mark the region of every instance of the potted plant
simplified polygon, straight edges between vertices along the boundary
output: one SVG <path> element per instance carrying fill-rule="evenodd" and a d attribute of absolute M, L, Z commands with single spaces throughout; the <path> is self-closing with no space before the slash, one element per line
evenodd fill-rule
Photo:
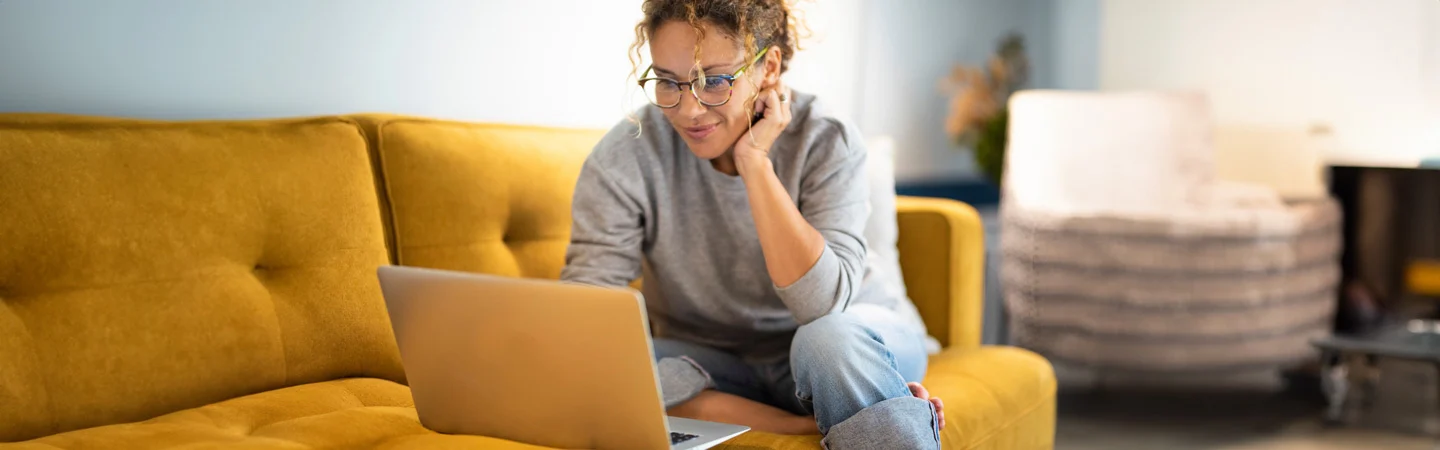
<path fill-rule="evenodd" d="M 998 186 L 1003 178 L 1006 136 L 1008 125 L 1007 103 L 1010 96 L 1022 87 L 1028 78 L 1029 68 L 1021 34 L 1011 33 L 1001 40 L 996 51 L 982 67 L 959 65 L 953 68 L 949 76 L 942 80 L 941 89 L 950 96 L 949 112 L 945 124 L 945 131 L 957 145 L 971 150 L 977 166 L 990 181 Z"/>

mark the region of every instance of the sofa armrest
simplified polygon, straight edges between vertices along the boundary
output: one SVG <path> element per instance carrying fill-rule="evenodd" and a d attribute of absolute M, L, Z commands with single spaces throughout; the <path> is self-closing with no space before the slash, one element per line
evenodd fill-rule
<path fill-rule="evenodd" d="M 919 311 L 930 333 L 945 347 L 974 348 L 980 345 L 983 317 L 984 247 L 984 228 L 978 212 L 968 204 L 948 199 L 900 196 L 897 200 L 898 248 L 900 263 L 907 292 Z"/>

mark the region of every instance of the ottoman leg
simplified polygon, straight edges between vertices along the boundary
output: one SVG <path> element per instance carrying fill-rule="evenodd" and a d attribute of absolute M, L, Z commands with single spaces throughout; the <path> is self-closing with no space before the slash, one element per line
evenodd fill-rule
<path fill-rule="evenodd" d="M 1364 368 L 1362 390 L 1362 397 L 1360 406 L 1362 411 L 1368 413 L 1373 407 L 1377 394 L 1379 379 L 1381 375 L 1377 356 L 1372 354 L 1364 356 Z"/>
<path fill-rule="evenodd" d="M 1345 402 L 1349 387 L 1348 369 L 1340 355 L 1334 352 L 1327 352 L 1323 358 L 1324 364 L 1322 371 L 1322 389 L 1326 397 L 1328 406 L 1325 416 L 1326 422 L 1332 424 L 1342 423 Z"/>

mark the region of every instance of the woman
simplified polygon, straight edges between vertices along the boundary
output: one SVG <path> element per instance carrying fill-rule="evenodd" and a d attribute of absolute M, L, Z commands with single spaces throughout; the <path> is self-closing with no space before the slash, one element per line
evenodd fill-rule
<path fill-rule="evenodd" d="M 632 49 L 632 62 L 648 41 L 651 63 L 638 80 L 651 103 L 605 136 L 585 162 L 574 195 L 572 236 L 562 280 L 619 287 L 643 276 L 663 392 L 670 415 L 745 425 L 757 430 L 790 434 L 824 434 L 828 448 L 937 448 L 942 405 L 918 384 L 926 369 L 925 332 L 895 273 L 877 272 L 868 258 L 864 234 L 870 207 L 864 169 L 866 153 L 857 131 L 824 112 L 813 96 L 789 91 L 780 79 L 797 47 L 790 7 L 779 0 L 647 0 Z"/>

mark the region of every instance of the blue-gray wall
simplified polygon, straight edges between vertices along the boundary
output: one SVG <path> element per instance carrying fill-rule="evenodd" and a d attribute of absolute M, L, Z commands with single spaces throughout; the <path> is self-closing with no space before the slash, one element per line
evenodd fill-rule
<path fill-rule="evenodd" d="M 0 0 L 0 111 L 38 111 L 165 118 L 214 118 L 265 117 L 381 111 L 483 120 L 605 127 L 618 121 L 627 109 L 617 94 L 630 68 L 624 54 L 634 35 L 628 27 L 639 13 L 636 2 L 617 0 L 574 1 L 550 9 L 531 2 L 443 0 Z M 581 72 L 593 77 L 596 88 L 585 89 L 574 81 Z"/>
<path fill-rule="evenodd" d="M 1090 90 L 1099 89 L 1100 28 L 1103 24 L 1102 19 L 1101 0 L 1057 0 L 1052 3 L 1054 9 L 1050 15 L 1053 47 L 1050 63 L 1053 70 L 1049 84 L 1045 86 L 1059 89 Z"/>
<path fill-rule="evenodd" d="M 1032 69 L 1031 88 L 1094 88 L 1097 68 L 1099 0 L 872 0 L 864 5 L 867 25 L 863 55 L 864 84 L 859 119 L 866 134 L 893 136 L 897 147 L 897 177 L 908 182 L 949 183 L 960 181 L 982 182 L 967 151 L 955 147 L 942 129 L 949 102 L 938 89 L 939 82 L 957 64 L 980 66 L 992 55 L 999 40 L 1011 31 L 1023 34 Z"/>
<path fill-rule="evenodd" d="M 480 120 L 603 127 L 613 124 L 629 109 L 619 96 L 630 67 L 624 57 L 640 0 L 582 0 L 548 3 L 469 0 L 0 0 L 0 111 L 38 111 L 165 118 L 263 117 L 380 111 Z M 936 85 L 954 63 L 979 64 L 992 52 L 997 38 L 1012 30 L 1026 33 L 1034 62 L 1036 87 L 1094 87 L 1098 0 L 836 0 L 828 5 L 860 15 L 860 29 L 829 32 L 862 34 L 864 44 L 854 51 L 863 63 L 826 59 L 819 64 L 864 73 L 854 91 L 833 93 L 858 99 L 857 122 L 867 134 L 894 136 L 901 152 L 900 178 L 969 177 L 968 156 L 950 145 L 942 130 L 946 102 Z M 582 74 L 591 85 L 575 85 Z"/>

